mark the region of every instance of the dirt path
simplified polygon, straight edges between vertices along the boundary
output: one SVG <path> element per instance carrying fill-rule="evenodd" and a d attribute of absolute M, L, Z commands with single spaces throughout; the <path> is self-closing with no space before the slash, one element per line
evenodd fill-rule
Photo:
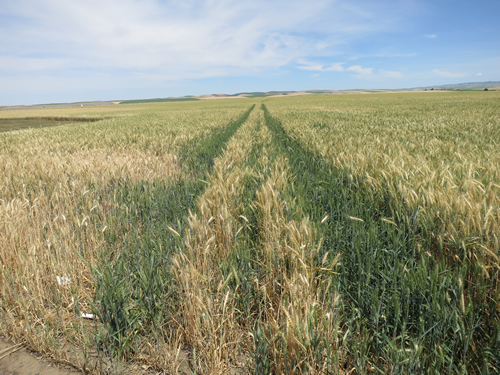
<path fill-rule="evenodd" d="M 36 353 L 33 353 L 22 346 L 18 346 L 13 343 L 7 341 L 3 338 L 0 338 L 0 375 L 77 375 L 82 373 L 70 368 L 58 368 L 52 361 L 43 358 Z"/>

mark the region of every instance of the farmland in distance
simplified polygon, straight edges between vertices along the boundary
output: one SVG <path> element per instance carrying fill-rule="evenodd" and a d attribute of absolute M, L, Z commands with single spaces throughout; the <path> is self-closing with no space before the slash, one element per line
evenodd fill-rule
<path fill-rule="evenodd" d="M 230 100 L 129 104 L 125 106 L 3 111 L 3 122 L 42 118 L 64 119 L 56 127 L 0 132 L 0 333 L 50 357 L 90 373 L 114 373 L 148 371 L 171 373 L 315 373 L 328 374 L 399 373 L 493 374 L 500 371 L 500 151 L 500 92 L 444 92 L 236 99 Z"/>

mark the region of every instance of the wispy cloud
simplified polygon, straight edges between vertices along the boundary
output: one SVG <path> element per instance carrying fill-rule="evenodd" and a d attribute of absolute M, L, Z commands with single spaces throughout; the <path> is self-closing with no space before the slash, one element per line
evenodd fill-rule
<path fill-rule="evenodd" d="M 373 68 L 366 68 L 359 65 L 355 65 L 347 68 L 346 70 L 350 72 L 356 73 L 358 78 L 363 78 L 371 80 L 382 80 L 385 78 L 403 78 L 403 74 L 399 71 L 391 71 L 380 69 L 382 70 L 376 70 Z"/>
<path fill-rule="evenodd" d="M 403 58 L 414 57 L 419 55 L 420 54 L 414 52 L 412 53 L 386 53 L 366 54 L 358 54 L 350 59 L 352 62 L 352 60 L 356 60 L 362 58 L 374 58 L 372 57 L 381 58 Z"/>
<path fill-rule="evenodd" d="M 347 70 L 352 72 L 357 73 L 362 76 L 366 76 L 374 74 L 373 73 L 373 68 L 363 68 L 362 66 L 358 65 L 353 65 L 355 66 L 348 67 Z"/>
<path fill-rule="evenodd" d="M 469 74 L 465 72 L 454 73 L 454 72 L 443 71 L 436 69 L 435 69 L 431 72 L 435 73 L 433 74 L 440 77 L 453 78 L 464 78 L 469 76 Z"/>
<path fill-rule="evenodd" d="M 307 60 L 301 59 L 296 62 L 300 65 L 295 66 L 299 69 L 310 71 L 321 72 L 327 72 L 331 71 L 349 73 L 355 73 L 358 78 L 366 78 L 370 79 L 377 78 L 402 78 L 403 76 L 400 71 L 376 70 L 373 68 L 367 68 L 360 65 L 354 65 L 346 68 L 343 66 L 347 63 L 343 62 L 329 64 L 323 64 L 309 61 Z M 317 76 L 320 74 L 316 74 L 313 76 Z"/>
<path fill-rule="evenodd" d="M 345 70 L 343 66 L 344 63 L 343 63 L 325 64 L 327 65 L 312 62 L 302 59 L 301 58 L 298 62 L 297 68 L 299 69 L 313 71 L 318 71 L 323 72 L 332 71 L 341 72 Z"/>
<path fill-rule="evenodd" d="M 174 79 L 207 77 L 221 74 L 226 75 L 284 66 L 295 60 L 317 53 L 331 54 L 333 48 L 349 39 L 397 27 L 397 10 L 404 10 L 405 0 L 398 1 L 395 7 L 384 1 L 379 7 L 359 4 L 353 6 L 348 0 L 316 0 L 306 4 L 299 0 L 279 0 L 271 2 L 260 0 L 245 2 L 234 0 L 213 1 L 209 0 L 194 1 L 158 0 L 88 0 L 84 2 L 57 0 L 16 0 L 2 5 L 2 26 L 0 23 L 0 42 L 3 58 L 0 67 L 3 71 L 53 69 L 125 69 L 160 74 Z M 63 58 L 33 58 L 25 55 L 44 52 L 66 56 Z M 321 71 L 340 71 L 342 65 L 316 67 Z M 302 69 L 314 70 L 314 66 L 303 64 Z"/>
<path fill-rule="evenodd" d="M 134 96 L 193 94 L 216 91 L 226 92 L 274 90 L 284 87 L 291 90 L 322 82 L 325 86 L 350 88 L 374 82 L 378 86 L 404 85 L 408 87 L 434 83 L 437 77 L 455 78 L 476 77 L 498 79 L 499 56 L 496 47 L 494 13 L 486 7 L 479 7 L 483 18 L 477 17 L 464 24 L 450 17 L 446 5 L 436 5 L 431 18 L 427 12 L 430 0 L 316 0 L 306 2 L 299 0 L 254 0 L 245 2 L 238 0 L 96 0 L 77 1 L 57 0 L 17 0 L 2 2 L 0 9 L 0 104 L 10 103 L 31 93 L 34 101 L 46 101 L 46 92 L 52 92 L 60 98 L 51 97 L 50 101 L 65 100 L 71 94 L 89 93 L 89 99 L 111 95 L 119 98 L 126 90 Z M 447 29 L 446 48 L 436 49 L 436 43 L 443 43 L 440 30 Z M 485 33 L 477 30 L 486 25 L 492 32 Z M 459 31 L 470 33 L 466 39 Z M 476 9 L 472 4 L 462 9 Z M 318 73 L 321 79 L 311 79 Z M 472 51 L 464 56 L 463 50 Z"/>

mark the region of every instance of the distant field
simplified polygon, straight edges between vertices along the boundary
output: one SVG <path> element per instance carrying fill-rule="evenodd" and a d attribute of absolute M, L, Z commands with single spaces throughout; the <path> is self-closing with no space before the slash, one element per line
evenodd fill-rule
<path fill-rule="evenodd" d="M 54 126 L 67 124 L 70 122 L 94 122 L 100 119 L 84 118 L 26 118 L 4 119 L 0 119 L 0 132 L 5 132 L 17 130 L 36 128 L 50 127 Z"/>
<path fill-rule="evenodd" d="M 497 144 L 500 137 L 500 92 L 449 92 L 432 93 L 400 93 L 272 97 L 190 102 L 134 103 L 123 106 L 5 111 L 4 121 L 17 130 L 29 121 L 49 122 L 43 118 L 101 120 L 93 122 L 62 122 L 55 127 L 0 133 L 0 334 L 88 373 L 122 373 L 141 369 L 155 373 L 358 374 L 373 373 L 494 374 L 500 371 L 500 155 Z"/>
<path fill-rule="evenodd" d="M 168 102 L 180 102 L 195 101 L 199 101 L 199 99 L 197 98 L 185 97 L 187 98 L 176 98 L 156 99 L 152 99 L 132 100 L 120 101 L 120 104 L 134 104 L 147 103 Z"/>

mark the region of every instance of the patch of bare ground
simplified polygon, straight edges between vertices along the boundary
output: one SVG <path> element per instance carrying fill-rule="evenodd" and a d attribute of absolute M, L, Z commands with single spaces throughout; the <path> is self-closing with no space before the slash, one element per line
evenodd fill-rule
<path fill-rule="evenodd" d="M 23 344 L 16 344 L 9 342 L 4 338 L 0 338 L 0 375 L 72 375 L 81 374 L 81 372 L 68 366 L 61 366 L 44 357 L 38 353 L 29 351 Z"/>

